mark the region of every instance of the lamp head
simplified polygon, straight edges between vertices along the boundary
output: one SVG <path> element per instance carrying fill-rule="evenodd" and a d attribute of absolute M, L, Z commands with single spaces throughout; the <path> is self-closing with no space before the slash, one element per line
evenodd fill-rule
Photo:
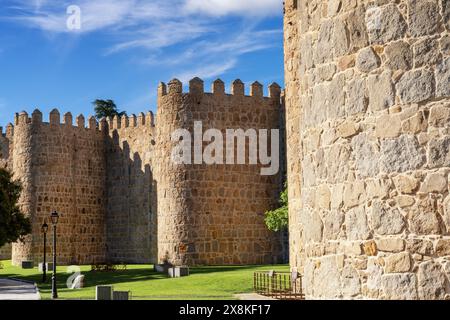
<path fill-rule="evenodd" d="M 58 223 L 59 215 L 56 211 L 53 211 L 51 214 L 51 220 L 53 225 L 56 225 Z"/>

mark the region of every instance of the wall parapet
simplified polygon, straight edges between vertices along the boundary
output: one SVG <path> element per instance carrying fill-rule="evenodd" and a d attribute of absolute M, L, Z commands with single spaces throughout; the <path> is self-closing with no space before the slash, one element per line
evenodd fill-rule
<path fill-rule="evenodd" d="M 222 95 L 239 97 L 273 99 L 279 99 L 281 94 L 281 88 L 277 83 L 273 83 L 268 86 L 268 95 L 266 98 L 264 95 L 263 85 L 256 81 L 250 85 L 250 95 L 245 95 L 245 84 L 239 79 L 234 80 L 231 84 L 229 94 L 226 93 L 225 83 L 220 79 L 215 80 L 212 84 L 210 93 L 204 91 L 204 81 L 197 77 L 196 77 L 189 81 L 188 87 L 188 91 L 183 91 L 183 84 L 180 80 L 176 79 L 171 80 L 168 84 L 161 82 L 158 88 L 158 97 L 161 98 L 167 95 L 187 94 L 194 95 Z"/>

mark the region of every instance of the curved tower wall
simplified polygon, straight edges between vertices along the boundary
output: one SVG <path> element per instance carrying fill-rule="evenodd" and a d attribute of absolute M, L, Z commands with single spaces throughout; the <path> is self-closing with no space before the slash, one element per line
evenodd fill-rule
<path fill-rule="evenodd" d="M 49 123 L 44 123 L 40 112 L 36 109 L 31 118 L 25 113 L 20 114 L 14 131 L 13 164 L 14 178 L 22 182 L 23 189 L 20 204 L 25 214 L 30 216 L 32 221 L 32 232 L 23 243 L 19 242 L 13 244 L 13 264 L 18 265 L 24 260 L 31 260 L 36 263 L 42 261 L 43 247 L 43 237 L 40 226 L 46 221 L 50 225 L 47 252 L 51 252 L 51 238 L 52 230 L 49 218 L 51 212 L 56 209 L 60 214 L 57 229 L 57 241 L 58 263 L 65 264 L 88 264 L 105 260 L 105 169 L 104 134 L 98 130 L 95 119 L 90 119 L 88 128 L 84 128 L 84 117 L 77 118 L 77 127 L 72 126 L 72 117 L 69 113 L 64 115 L 64 121 L 60 124 L 60 113 L 56 110 L 51 111 Z"/>
<path fill-rule="evenodd" d="M 178 81 L 169 82 L 167 89 L 163 83 L 159 91 L 158 126 L 157 142 L 159 146 L 158 201 L 158 250 L 160 261 L 167 257 L 170 262 L 193 265 L 206 264 L 212 265 L 231 264 L 259 264 L 279 261 L 282 255 L 279 235 L 269 232 L 264 223 L 264 212 L 277 205 L 277 197 L 281 186 L 280 175 L 260 176 L 261 165 L 208 165 L 204 164 L 178 165 L 171 161 L 170 156 L 174 146 L 178 144 L 170 141 L 172 132 L 177 129 L 187 129 L 193 139 L 194 122 L 198 121 L 202 123 L 203 132 L 211 128 L 220 130 L 225 138 L 225 129 L 280 129 L 280 88 L 275 85 L 271 87 L 271 98 L 263 98 L 263 87 L 257 83 L 253 84 L 251 96 L 244 95 L 244 84 L 239 81 L 233 83 L 232 94 L 225 94 L 225 85 L 219 80 L 213 83 L 213 93 L 205 93 L 202 81 L 198 78 L 191 81 L 189 93 L 182 93 L 182 84 Z"/>
<path fill-rule="evenodd" d="M 449 0 L 353 1 L 322 1 L 288 0 L 285 5 L 286 89 L 288 145 L 292 147 L 288 156 L 291 234 L 291 265 L 303 273 L 306 296 L 312 298 L 444 299 L 449 297 L 450 255 L 450 204 L 449 187 L 450 157 L 450 77 L 449 24 L 450 4 Z"/>

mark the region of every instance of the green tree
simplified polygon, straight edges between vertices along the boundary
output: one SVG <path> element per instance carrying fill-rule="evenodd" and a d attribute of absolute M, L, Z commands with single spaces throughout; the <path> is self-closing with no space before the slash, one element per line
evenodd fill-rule
<path fill-rule="evenodd" d="M 97 99 L 91 104 L 93 104 L 95 108 L 95 112 L 97 119 L 100 119 L 104 117 L 112 117 L 116 116 L 116 115 L 120 117 L 127 114 L 125 113 L 127 112 L 120 112 L 117 107 L 113 100 L 107 99 L 109 100 L 105 100 Z"/>
<path fill-rule="evenodd" d="M 20 210 L 17 203 L 22 189 L 21 185 L 17 182 L 12 181 L 12 176 L 7 170 L 0 168 L 0 247 L 8 243 L 15 242 L 31 232 L 31 224 L 29 218 L 25 217 L 23 213 Z"/>
<path fill-rule="evenodd" d="M 276 232 L 281 231 L 287 229 L 288 225 L 288 190 L 286 184 L 284 191 L 280 195 L 279 204 L 280 202 L 280 207 L 274 210 L 266 212 L 265 222 L 269 230 Z"/>

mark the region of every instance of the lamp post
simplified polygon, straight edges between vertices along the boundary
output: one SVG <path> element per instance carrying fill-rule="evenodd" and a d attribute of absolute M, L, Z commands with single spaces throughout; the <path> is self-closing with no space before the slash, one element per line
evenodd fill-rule
<path fill-rule="evenodd" d="M 58 298 L 57 292 L 56 279 L 56 266 L 57 268 L 56 261 L 56 227 L 59 217 L 58 213 L 55 211 L 51 213 L 51 220 L 53 227 L 53 263 L 52 284 L 52 296 L 53 300 Z"/>
<path fill-rule="evenodd" d="M 41 230 L 43 234 L 43 246 L 44 244 L 43 251 L 43 258 L 44 256 L 42 269 L 43 271 L 43 275 L 42 282 L 45 283 L 47 278 L 46 275 L 47 268 L 46 261 L 46 242 L 47 238 L 48 226 L 46 222 L 45 221 L 41 228 Z"/>

